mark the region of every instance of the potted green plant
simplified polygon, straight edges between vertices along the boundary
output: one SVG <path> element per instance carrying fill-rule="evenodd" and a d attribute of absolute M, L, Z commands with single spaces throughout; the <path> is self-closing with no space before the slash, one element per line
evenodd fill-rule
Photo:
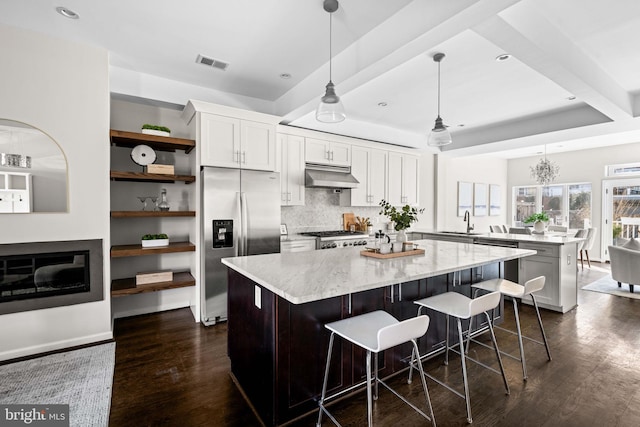
<path fill-rule="evenodd" d="M 405 230 L 410 227 L 412 223 L 418 221 L 418 214 L 423 212 L 425 208 L 419 209 L 406 205 L 399 209 L 389 203 L 383 199 L 379 204 L 382 208 L 379 213 L 388 217 L 394 224 L 394 228 L 398 233 L 396 239 L 397 241 L 402 242 L 406 241 L 407 239 Z"/>
<path fill-rule="evenodd" d="M 544 211 L 539 213 L 535 213 L 530 216 L 524 220 L 525 223 L 529 223 L 533 222 L 534 230 L 535 232 L 540 233 L 544 232 L 546 224 L 550 220 L 548 215 Z"/>
<path fill-rule="evenodd" d="M 143 235 L 141 239 L 142 248 L 160 247 L 169 245 L 169 239 L 167 235 L 168 234 L 160 233 L 158 234 L 147 234 Z"/>
<path fill-rule="evenodd" d="M 169 128 L 162 126 L 147 124 L 143 124 L 142 127 L 141 131 L 143 134 L 147 134 L 159 136 L 170 136 L 170 132 L 171 132 Z"/>

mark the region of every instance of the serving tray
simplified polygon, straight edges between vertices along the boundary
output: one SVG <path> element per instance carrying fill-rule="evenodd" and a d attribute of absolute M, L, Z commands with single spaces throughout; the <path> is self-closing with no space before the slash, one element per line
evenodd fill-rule
<path fill-rule="evenodd" d="M 402 252 L 393 252 L 386 254 L 382 254 L 369 250 L 361 251 L 360 254 L 362 256 L 371 257 L 381 259 L 395 258 L 407 256 L 420 255 L 425 253 L 425 249 L 414 249 L 414 250 Z"/>

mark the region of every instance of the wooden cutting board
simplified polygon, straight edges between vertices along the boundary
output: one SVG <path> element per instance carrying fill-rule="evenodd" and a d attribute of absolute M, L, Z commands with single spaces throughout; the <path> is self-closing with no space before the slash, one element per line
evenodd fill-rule
<path fill-rule="evenodd" d="M 349 230 L 349 225 L 356 225 L 356 222 L 354 213 L 344 213 L 343 216 L 343 229 L 345 230 Z"/>

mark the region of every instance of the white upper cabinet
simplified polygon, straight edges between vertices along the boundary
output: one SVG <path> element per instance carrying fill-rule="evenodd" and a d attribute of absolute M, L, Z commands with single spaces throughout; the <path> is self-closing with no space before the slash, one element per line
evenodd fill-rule
<path fill-rule="evenodd" d="M 299 136 L 279 134 L 278 138 L 281 149 L 281 206 L 292 206 L 297 205 L 301 206 L 305 204 L 305 170 L 304 147 L 304 138 Z"/>
<path fill-rule="evenodd" d="M 388 190 L 387 201 L 394 206 L 402 206 L 408 204 L 414 206 L 418 205 L 419 201 L 418 195 L 419 189 L 419 157 L 407 154 L 395 152 L 389 152 L 388 161 Z"/>
<path fill-rule="evenodd" d="M 387 168 L 387 152 L 382 150 L 366 148 L 357 146 L 352 146 L 352 156 L 351 173 L 359 182 L 358 188 L 351 189 L 351 206 L 374 206 L 379 204 L 380 200 L 386 198 Z"/>
<path fill-rule="evenodd" d="M 275 129 L 274 124 L 262 123 L 206 113 L 201 113 L 201 165 L 271 171 L 275 171 L 276 156 Z"/>
<path fill-rule="evenodd" d="M 351 146 L 348 144 L 310 138 L 306 138 L 305 147 L 305 161 L 311 163 L 332 165 L 341 166 L 351 166 Z"/>

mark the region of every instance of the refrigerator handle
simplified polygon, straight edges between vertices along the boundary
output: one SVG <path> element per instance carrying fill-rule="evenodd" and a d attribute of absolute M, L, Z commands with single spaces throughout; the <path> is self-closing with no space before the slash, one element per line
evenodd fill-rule
<path fill-rule="evenodd" d="M 242 237 L 243 229 L 243 224 L 244 218 L 242 214 L 242 209 L 241 194 L 239 191 L 236 195 L 237 212 L 239 213 L 239 222 L 238 226 L 239 232 L 239 236 L 235 237 L 237 238 L 236 252 L 236 256 L 244 256 L 244 248 L 243 244 L 244 242 Z"/>
<path fill-rule="evenodd" d="M 241 238 L 243 242 L 242 244 L 243 250 L 242 256 L 248 256 L 248 238 L 247 234 L 248 230 L 247 224 L 248 220 L 247 209 L 247 204 L 246 193 L 241 192 L 241 228 L 242 226 L 241 233 Z"/>

